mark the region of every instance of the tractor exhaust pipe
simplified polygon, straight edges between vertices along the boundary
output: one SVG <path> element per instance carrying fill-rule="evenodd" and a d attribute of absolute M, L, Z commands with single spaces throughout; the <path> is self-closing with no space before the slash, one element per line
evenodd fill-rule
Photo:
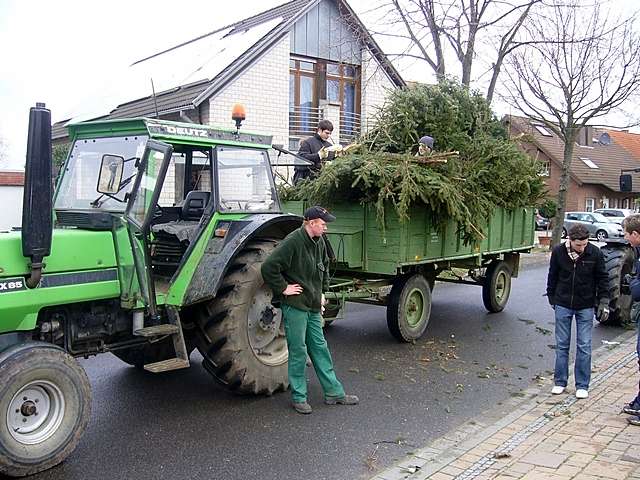
<path fill-rule="evenodd" d="M 31 272 L 26 281 L 28 288 L 34 288 L 39 284 L 44 266 L 43 259 L 50 254 L 53 224 L 52 217 L 52 157 L 51 134 L 51 115 L 44 103 L 37 103 L 35 107 L 30 108 L 26 159 L 22 222 L 22 248 L 23 256 L 31 258 L 30 268 Z"/>

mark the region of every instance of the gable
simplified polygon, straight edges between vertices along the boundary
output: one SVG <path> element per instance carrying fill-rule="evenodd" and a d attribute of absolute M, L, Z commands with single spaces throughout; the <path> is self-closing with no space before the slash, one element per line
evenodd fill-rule
<path fill-rule="evenodd" d="M 363 46 L 352 30 L 346 23 L 334 1 L 322 0 L 299 19 L 295 23 L 290 31 L 291 37 L 291 53 L 293 54 L 329 60 L 340 63 L 361 64 L 361 51 Z"/>

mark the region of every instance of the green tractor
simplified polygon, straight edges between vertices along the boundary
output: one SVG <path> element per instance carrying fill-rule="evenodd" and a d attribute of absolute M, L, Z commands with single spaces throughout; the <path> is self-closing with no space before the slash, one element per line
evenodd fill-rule
<path fill-rule="evenodd" d="M 51 134 L 50 112 L 40 103 L 30 113 L 22 229 L 0 234 L 0 467 L 0 473 L 12 476 L 30 475 L 60 463 L 75 449 L 89 421 L 92 393 L 86 374 L 74 358 L 110 352 L 128 364 L 154 373 L 189 367 L 189 355 L 196 347 L 203 356 L 204 369 L 233 392 L 268 395 L 287 388 L 287 346 L 280 312 L 271 305 L 271 295 L 260 275 L 260 265 L 283 237 L 302 224 L 299 216 L 281 213 L 269 154 L 272 138 L 264 135 L 146 118 L 80 123 L 69 126 L 71 148 L 52 195 Z M 289 156 L 289 164 L 301 164 L 302 160 Z"/>

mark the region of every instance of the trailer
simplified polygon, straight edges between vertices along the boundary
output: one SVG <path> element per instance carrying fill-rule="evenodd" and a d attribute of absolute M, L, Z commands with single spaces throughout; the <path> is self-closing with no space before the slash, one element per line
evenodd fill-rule
<path fill-rule="evenodd" d="M 334 322 L 347 301 L 386 306 L 388 328 L 393 336 L 402 342 L 411 342 L 423 335 L 428 325 L 431 309 L 431 294 L 436 281 L 481 286 L 483 302 L 487 310 L 493 313 L 502 311 L 507 304 L 511 290 L 511 279 L 518 276 L 520 254 L 530 252 L 534 245 L 535 233 L 535 208 L 521 208 L 511 211 L 500 208 L 496 209 L 490 218 L 481 223 L 485 239 L 476 243 L 466 244 L 455 222 L 449 221 L 444 228 L 438 227 L 423 206 L 416 205 L 411 208 L 408 221 L 401 221 L 392 205 L 386 205 L 383 224 L 374 206 L 369 204 L 337 204 L 327 206 L 337 220 L 329 225 L 327 237 L 335 258 L 330 291 L 326 295 L 328 302 L 324 317 L 326 326 Z M 299 215 L 310 205 L 302 201 L 283 202 L 283 211 Z M 455 269 L 463 269 L 464 274 L 456 273 Z"/>

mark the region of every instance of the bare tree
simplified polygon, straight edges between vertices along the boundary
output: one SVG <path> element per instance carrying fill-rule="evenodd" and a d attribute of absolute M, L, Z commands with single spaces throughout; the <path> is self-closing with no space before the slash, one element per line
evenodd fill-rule
<path fill-rule="evenodd" d="M 554 0 L 545 16 L 541 16 L 527 26 L 529 37 L 539 40 L 526 49 L 515 52 L 510 58 L 505 69 L 505 85 L 510 93 L 505 100 L 532 120 L 543 123 L 564 141 L 563 163 L 553 232 L 552 245 L 559 243 L 563 224 L 570 170 L 575 143 L 580 130 L 594 120 L 619 111 L 624 103 L 637 93 L 640 86 L 640 41 L 634 26 L 635 16 L 622 20 L 611 18 L 603 13 L 599 0 L 593 0 L 588 6 L 578 0 Z"/>
<path fill-rule="evenodd" d="M 475 60 L 482 60 L 486 69 L 481 75 L 490 74 L 486 95 L 488 102 L 492 101 L 499 76 L 505 60 L 511 52 L 522 44 L 517 38 L 518 33 L 531 13 L 532 8 L 543 0 L 389 0 L 384 13 L 388 23 L 393 27 L 394 32 L 384 34 L 406 40 L 406 48 L 402 52 L 391 55 L 410 58 L 426 62 L 439 79 L 444 77 L 450 69 L 451 57 L 459 65 L 462 85 L 468 86 L 480 75 L 473 76 Z"/>

